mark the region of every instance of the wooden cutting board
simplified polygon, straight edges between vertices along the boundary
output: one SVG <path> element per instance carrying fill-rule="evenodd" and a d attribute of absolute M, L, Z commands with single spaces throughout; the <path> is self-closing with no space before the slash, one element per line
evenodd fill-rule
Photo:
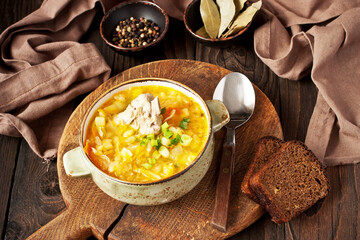
<path fill-rule="evenodd" d="M 108 197 L 92 182 L 91 178 L 70 178 L 65 173 L 62 160 L 64 153 L 78 146 L 80 121 L 91 102 L 107 89 L 121 82 L 138 78 L 155 77 L 176 80 L 190 87 L 200 94 L 206 100 L 212 98 L 213 92 L 220 79 L 231 71 L 214 65 L 197 61 L 183 60 L 165 60 L 140 65 L 127 70 L 108 80 L 89 95 L 75 110 L 71 116 L 63 132 L 58 151 L 57 167 L 59 176 L 60 189 L 67 207 L 60 215 L 32 235 L 29 239 L 53 239 L 78 238 L 83 239 L 93 235 L 100 239 L 106 238 L 111 239 L 212 239 L 229 237 L 241 231 L 259 218 L 265 212 L 260 206 L 243 195 L 240 190 L 240 185 L 253 153 L 255 144 L 260 137 L 271 135 L 283 139 L 283 134 L 279 118 L 273 106 L 267 97 L 255 85 L 256 103 L 255 112 L 250 120 L 236 131 L 236 161 L 230 200 L 228 223 L 228 229 L 225 234 L 211 227 L 210 223 L 213 209 L 217 175 L 224 131 L 222 130 L 215 134 L 215 152 L 213 162 L 203 180 L 190 193 L 175 201 L 164 205 L 149 207 L 128 205 Z"/>

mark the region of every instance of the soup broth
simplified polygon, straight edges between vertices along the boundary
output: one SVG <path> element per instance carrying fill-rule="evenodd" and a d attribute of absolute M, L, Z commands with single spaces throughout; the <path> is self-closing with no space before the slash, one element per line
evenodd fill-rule
<path fill-rule="evenodd" d="M 84 149 L 94 164 L 100 169 L 108 174 L 121 180 L 132 182 L 152 182 L 167 178 L 181 171 L 191 164 L 205 146 L 209 133 L 207 117 L 199 104 L 191 98 L 179 91 L 165 86 L 152 86 L 142 86 L 132 87 L 117 93 L 102 105 L 95 113 L 88 126 L 86 137 L 84 144 Z M 116 119 L 119 114 L 125 111 L 129 104 L 140 95 L 145 93 L 151 93 L 154 97 L 158 97 L 160 103 L 161 111 L 160 115 L 161 123 L 160 131 L 155 134 L 142 135 L 139 130 L 128 124 L 123 121 L 117 121 Z"/>

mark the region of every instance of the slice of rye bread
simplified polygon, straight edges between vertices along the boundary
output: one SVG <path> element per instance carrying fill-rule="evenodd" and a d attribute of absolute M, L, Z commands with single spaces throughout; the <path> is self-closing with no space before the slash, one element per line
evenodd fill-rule
<path fill-rule="evenodd" d="M 298 141 L 290 141 L 283 144 L 279 151 L 271 157 L 271 159 L 256 173 L 250 178 L 249 183 L 251 189 L 255 192 L 261 203 L 271 215 L 274 222 L 279 223 L 287 222 L 298 215 L 303 212 L 314 204 L 320 199 L 325 197 L 329 191 L 329 182 L 324 168 L 313 153 L 302 143 Z"/>
<path fill-rule="evenodd" d="M 243 193 L 253 200 L 258 203 L 260 203 L 259 200 L 256 195 L 251 189 L 249 186 L 249 180 L 251 176 L 255 173 L 269 160 L 270 156 L 277 152 L 280 148 L 284 141 L 275 137 L 270 136 L 266 136 L 258 140 L 258 141 L 255 147 L 255 152 L 251 162 L 241 184 L 241 189 L 242 193 Z"/>

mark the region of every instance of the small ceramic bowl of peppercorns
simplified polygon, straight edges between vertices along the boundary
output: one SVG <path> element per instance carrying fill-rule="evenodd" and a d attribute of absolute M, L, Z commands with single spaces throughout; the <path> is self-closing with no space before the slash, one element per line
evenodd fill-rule
<path fill-rule="evenodd" d="M 100 32 L 101 36 L 106 43 L 114 49 L 120 52 L 138 52 L 155 45 L 163 39 L 168 29 L 169 21 L 167 13 L 155 3 L 147 1 L 131 1 L 122 3 L 112 8 L 103 18 L 100 24 Z"/>

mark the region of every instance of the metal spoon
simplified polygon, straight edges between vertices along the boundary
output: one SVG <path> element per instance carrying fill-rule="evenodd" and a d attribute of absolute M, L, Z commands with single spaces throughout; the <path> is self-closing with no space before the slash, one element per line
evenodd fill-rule
<path fill-rule="evenodd" d="M 231 178 L 233 173 L 235 154 L 235 129 L 248 121 L 252 115 L 255 107 L 255 92 L 252 84 L 246 76 L 238 72 L 234 72 L 223 77 L 217 86 L 214 93 L 213 98 L 222 101 L 227 108 L 230 115 L 230 122 L 224 126 L 227 130 L 222 152 L 220 167 L 217 183 L 214 209 L 211 223 L 213 227 L 223 232 L 226 232 L 229 200 L 231 185 Z"/>

